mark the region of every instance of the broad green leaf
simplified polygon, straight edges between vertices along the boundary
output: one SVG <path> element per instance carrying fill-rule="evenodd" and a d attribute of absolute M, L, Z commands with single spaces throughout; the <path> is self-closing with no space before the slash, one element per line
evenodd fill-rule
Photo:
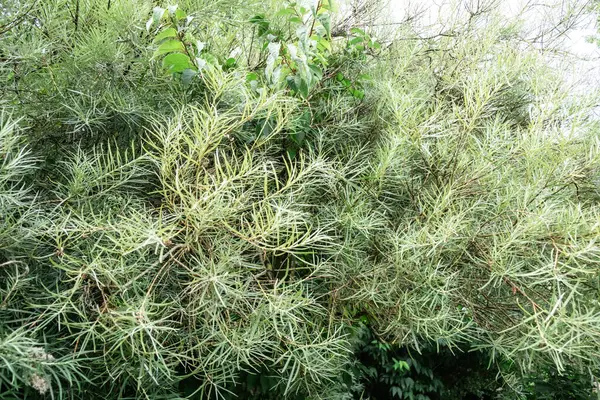
<path fill-rule="evenodd" d="M 321 69 L 316 65 L 312 64 L 309 64 L 309 67 L 312 72 L 314 75 L 317 81 L 320 81 L 323 77 L 323 73 Z"/>
<path fill-rule="evenodd" d="M 323 54 L 319 52 L 318 51 L 315 55 L 315 58 L 319 61 L 322 66 L 326 67 L 328 64 L 327 60 Z"/>
<path fill-rule="evenodd" d="M 298 39 L 299 39 L 302 41 L 306 40 L 309 32 L 307 26 L 303 25 L 300 25 L 296 30 L 295 32 Z"/>
<path fill-rule="evenodd" d="M 246 82 L 249 82 L 258 80 L 258 74 L 254 73 L 255 72 L 251 72 L 247 74 L 246 78 Z"/>
<path fill-rule="evenodd" d="M 262 23 L 264 20 L 265 22 L 265 17 L 262 15 L 256 15 L 252 17 L 249 20 L 250 23 L 256 23 L 254 24 Z"/>
<path fill-rule="evenodd" d="M 293 91 L 297 93 L 298 92 L 298 88 L 297 86 L 295 77 L 292 76 L 288 76 L 286 79 L 287 84 L 289 88 Z"/>
<path fill-rule="evenodd" d="M 178 10 L 178 6 L 176 5 L 171 5 L 167 7 L 168 10 L 170 15 L 175 16 L 176 11 Z"/>
<path fill-rule="evenodd" d="M 298 130 L 300 131 L 294 133 L 290 136 L 293 141 L 299 146 L 302 146 L 304 143 L 306 135 L 306 131 L 304 130 Z"/>
<path fill-rule="evenodd" d="M 257 138 L 270 136 L 274 129 L 276 124 L 275 123 L 271 118 L 266 118 L 266 119 L 259 121 L 258 122 L 255 129 L 255 133 L 256 133 L 255 137 Z"/>
<path fill-rule="evenodd" d="M 271 80 L 273 84 L 279 84 L 281 80 L 281 73 L 282 69 L 281 64 L 274 69 Z"/>
<path fill-rule="evenodd" d="M 185 86 L 189 86 L 193 79 L 198 73 L 197 71 L 196 71 L 192 69 L 188 68 L 182 71 L 182 82 Z"/>
<path fill-rule="evenodd" d="M 402 360 L 393 359 L 394 363 L 393 367 L 395 371 L 396 370 L 402 371 L 406 371 L 410 370 L 410 367 L 406 361 Z"/>
<path fill-rule="evenodd" d="M 254 17 L 250 18 L 249 22 L 250 22 L 257 25 L 258 27 L 258 36 L 262 36 L 268 32 L 269 28 L 269 23 L 265 18 L 263 15 L 255 15 Z"/>
<path fill-rule="evenodd" d="M 206 52 L 204 53 L 203 53 L 202 57 L 206 62 L 207 63 L 212 65 L 217 66 L 219 65 L 219 61 L 217 57 L 213 54 Z"/>
<path fill-rule="evenodd" d="M 302 123 L 300 124 L 306 127 L 307 127 L 311 124 L 312 116 L 311 112 L 310 111 L 306 111 L 297 119 Z"/>
<path fill-rule="evenodd" d="M 307 98 L 309 94 L 309 87 L 308 82 L 304 79 L 300 79 L 298 83 L 297 84 L 298 88 L 298 92 L 300 93 L 303 98 Z"/>
<path fill-rule="evenodd" d="M 289 158 L 292 159 L 294 159 L 295 158 L 297 154 L 297 150 L 296 146 L 289 146 L 286 150 Z"/>
<path fill-rule="evenodd" d="M 294 14 L 295 10 L 292 8 L 285 8 L 279 11 L 274 15 L 278 16 L 286 16 L 292 14 Z"/>
<path fill-rule="evenodd" d="M 201 58 L 196 58 L 195 60 L 199 71 L 203 70 L 206 66 L 207 65 L 207 61 L 205 59 Z"/>
<path fill-rule="evenodd" d="M 192 63 L 187 55 L 179 53 L 171 53 L 164 57 L 162 65 L 170 72 L 182 72 L 187 69 L 193 67 Z"/>
<path fill-rule="evenodd" d="M 322 50 L 326 50 L 331 51 L 332 49 L 330 42 L 327 39 L 323 38 L 319 38 L 318 42 L 319 50 L 324 51 Z"/>
<path fill-rule="evenodd" d="M 327 9 L 333 13 L 339 11 L 339 7 L 337 3 L 337 1 L 327 0 L 323 0 L 323 4 L 327 7 Z"/>
<path fill-rule="evenodd" d="M 325 29 L 327 37 L 330 37 L 331 31 L 331 21 L 330 14 L 326 13 L 325 13 L 318 15 L 318 19 L 321 24 Z"/>
<path fill-rule="evenodd" d="M 160 45 L 156 52 L 158 55 L 167 53 L 176 52 L 185 52 L 185 50 L 184 46 L 182 42 L 178 40 L 170 40 L 165 42 Z"/>
<path fill-rule="evenodd" d="M 146 28 L 148 32 L 153 24 L 158 24 L 165 14 L 165 9 L 161 7 L 155 7 L 153 10 L 153 14 L 146 24 Z"/>
<path fill-rule="evenodd" d="M 357 98 L 362 100 L 363 99 L 365 95 L 364 91 L 356 89 L 352 91 L 353 96 Z"/>
<path fill-rule="evenodd" d="M 153 41 L 157 43 L 167 38 L 177 37 L 177 33 L 178 33 L 176 29 L 172 27 L 165 29 L 158 33 Z"/>
<path fill-rule="evenodd" d="M 366 32 L 364 30 L 355 27 L 350 29 L 350 33 L 354 34 L 355 35 L 364 36 L 362 37 L 366 36 Z"/>
<path fill-rule="evenodd" d="M 281 65 L 279 68 L 279 80 L 287 79 L 287 78 L 291 72 L 290 68 L 284 65 Z"/>
<path fill-rule="evenodd" d="M 281 47 L 281 43 L 268 43 L 268 49 L 269 53 L 267 58 L 265 70 L 265 75 L 270 83 L 271 82 L 273 71 L 275 67 L 275 64 L 279 56 L 280 51 Z"/>

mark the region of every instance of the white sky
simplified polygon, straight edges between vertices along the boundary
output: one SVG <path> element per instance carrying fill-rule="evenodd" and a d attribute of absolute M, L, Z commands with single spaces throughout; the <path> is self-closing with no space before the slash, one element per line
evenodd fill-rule
<path fill-rule="evenodd" d="M 597 33 L 597 20 L 595 16 L 588 15 L 581 17 L 576 27 L 568 33 L 561 44 L 561 48 L 577 56 L 579 61 L 563 68 L 568 69 L 564 71 L 569 80 L 577 81 L 586 90 L 593 88 L 600 89 L 600 47 L 594 43 L 590 43 L 585 39 Z M 508 17 L 514 17 L 519 15 L 527 4 L 536 4 L 526 13 L 522 14 L 522 18 L 525 29 L 534 31 L 544 23 L 551 24 L 564 16 L 567 4 L 583 0 L 498 0 L 502 12 Z M 423 17 L 426 25 L 431 24 L 435 25 L 439 20 L 448 16 L 448 6 L 450 2 L 464 2 L 469 0 L 389 0 L 389 13 L 384 18 L 392 22 L 401 21 L 407 10 L 419 9 L 424 10 Z M 470 0 L 473 4 L 478 0 Z"/>
<path fill-rule="evenodd" d="M 533 28 L 539 25 L 540 21 L 550 18 L 560 18 L 561 14 L 564 15 L 564 8 L 567 1 L 561 0 L 539 0 L 535 1 L 529 0 L 499 0 L 501 10 L 509 17 L 513 17 L 519 14 L 529 2 L 537 4 L 533 9 L 523 16 L 525 23 Z M 394 20 L 401 20 L 407 9 L 412 10 L 416 8 L 425 10 L 423 17 L 430 23 L 437 21 L 441 10 L 448 6 L 450 0 L 389 0 L 389 6 L 388 7 L 390 12 L 388 17 Z M 586 38 L 596 33 L 596 19 L 588 17 L 582 19 L 578 27 L 569 33 L 567 41 L 565 43 L 569 50 L 579 55 L 600 56 L 600 52 L 598 46 L 587 42 Z"/>

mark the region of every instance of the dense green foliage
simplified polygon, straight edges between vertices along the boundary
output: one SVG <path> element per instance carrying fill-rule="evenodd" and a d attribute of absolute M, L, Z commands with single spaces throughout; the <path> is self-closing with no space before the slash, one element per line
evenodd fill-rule
<path fill-rule="evenodd" d="M 143 0 L 11 0 L 0 5 L 0 383 L 0 398 L 212 398 L 300 399 L 467 398 L 590 398 L 600 364 L 600 123 L 590 115 L 599 93 L 574 94 L 546 53 L 523 44 L 518 21 L 502 19 L 492 8 L 456 7 L 448 18 L 454 25 L 444 34 L 423 38 L 414 19 L 398 26 L 395 35 L 377 40 L 376 26 L 336 27 L 336 5 L 326 0 L 301 3 L 228 0 L 183 0 L 176 6 Z"/>

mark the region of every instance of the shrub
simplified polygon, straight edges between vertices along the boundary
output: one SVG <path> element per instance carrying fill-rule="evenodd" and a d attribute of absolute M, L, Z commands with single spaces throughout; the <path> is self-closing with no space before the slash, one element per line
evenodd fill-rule
<path fill-rule="evenodd" d="M 41 2 L 10 1 L 2 11 L 0 65 L 3 114 L 0 131 L 0 384 L 4 398 L 50 395 L 59 398 L 261 398 L 348 399 L 362 395 L 403 397 L 487 395 L 494 385 L 484 365 L 499 373 L 495 395 L 532 395 L 531 381 L 580 380 L 576 371 L 597 371 L 600 347 L 598 296 L 599 271 L 600 125 L 590 116 L 598 94 L 573 94 L 544 52 L 523 48 L 517 24 L 499 18 L 491 8 L 453 16 L 453 31 L 424 40 L 409 22 L 400 28 L 401 37 L 378 40 L 375 27 L 356 27 L 336 38 L 334 7 L 326 0 L 313 5 L 189 0 L 176 7 L 142 0 L 129 2 L 52 0 Z M 455 384 L 435 362 L 443 354 L 468 350 L 470 355 L 443 359 L 475 366 L 464 373 L 490 385 Z"/>

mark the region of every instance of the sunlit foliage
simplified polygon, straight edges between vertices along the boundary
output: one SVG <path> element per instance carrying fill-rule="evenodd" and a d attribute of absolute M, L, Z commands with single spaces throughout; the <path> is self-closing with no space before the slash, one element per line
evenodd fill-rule
<path fill-rule="evenodd" d="M 0 342 L 0 399 L 51 394 L 56 398 L 230 398 L 244 390 L 258 396 L 256 379 L 265 379 L 274 398 L 349 399 L 364 393 L 358 376 L 346 377 L 357 362 L 354 352 L 358 325 L 366 323 L 379 341 L 417 350 L 438 346 L 482 350 L 501 373 L 502 393 L 525 393 L 520 376 L 539 366 L 596 373 L 600 356 L 600 124 L 590 116 L 599 94 L 574 95 L 545 53 L 523 43 L 517 22 L 500 18 L 493 7 L 456 12 L 453 30 L 426 38 L 411 18 L 399 26 L 394 37 L 380 38 L 377 26 L 336 26 L 335 5 L 325 0 L 303 5 L 278 2 L 184 0 L 176 7 L 143 0 L 8 1 L 0 10 Z"/>

